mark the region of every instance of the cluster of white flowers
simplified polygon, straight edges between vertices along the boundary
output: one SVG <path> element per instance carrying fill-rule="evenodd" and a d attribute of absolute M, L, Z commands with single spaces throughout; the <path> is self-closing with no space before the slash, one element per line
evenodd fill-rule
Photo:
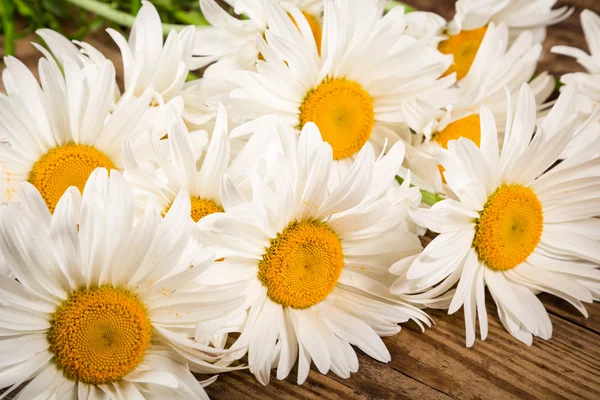
<path fill-rule="evenodd" d="M 39 82 L 21 61 L 9 56 L 2 76 L 7 94 L 0 96 L 0 382 L 5 395 L 30 380 L 17 399 L 122 399 L 207 398 L 204 388 L 220 373 L 247 368 L 261 384 L 268 384 L 273 368 L 277 379 L 285 379 L 296 364 L 299 385 L 305 381 L 312 362 L 318 371 L 347 378 L 360 367 L 353 345 L 380 362 L 391 361 L 382 337 L 396 334 L 409 319 L 424 329 L 432 324 L 425 308 L 464 309 L 467 347 L 474 345 L 477 320 L 482 341 L 489 331 L 486 298 L 491 298 L 506 331 L 530 346 L 533 336 L 550 339 L 552 323 L 537 295 L 543 292 L 563 298 L 586 316 L 584 304 L 600 299 L 600 43 L 600 16 L 586 10 L 580 14 L 590 53 L 559 45 L 553 52 L 574 57 L 587 71 L 563 75 L 560 97 L 550 102 L 556 78 L 536 71 L 547 26 L 571 16 L 572 8 L 554 8 L 554 0 L 458 0 L 452 22 L 428 12 L 405 13 L 402 6 L 385 13 L 385 0 L 226 0 L 227 10 L 213 0 L 200 0 L 201 11 L 212 26 L 171 31 L 163 41 L 160 17 L 151 2 L 143 3 L 128 39 L 112 29 L 108 31 L 121 52 L 125 90 L 119 90 L 113 63 L 88 43 L 68 40 L 52 30 L 37 31 L 48 47 L 39 46 Z M 428 230 L 438 234 L 424 250 L 419 239 Z M 201 79 L 189 79 L 190 72 L 205 68 Z M 200 383 L 192 373 L 215 375 Z"/>

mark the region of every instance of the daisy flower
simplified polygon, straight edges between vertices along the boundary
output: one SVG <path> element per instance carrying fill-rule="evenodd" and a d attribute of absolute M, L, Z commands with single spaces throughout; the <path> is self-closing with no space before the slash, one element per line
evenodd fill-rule
<path fill-rule="evenodd" d="M 143 1 L 131 30 L 128 40 L 116 31 L 111 29 L 107 30 L 120 49 L 123 61 L 125 90 L 121 101 L 126 102 L 138 97 L 149 87 L 154 89 L 154 97 L 150 105 L 158 106 L 170 103 L 174 104 L 186 120 L 194 124 L 203 124 L 214 116 L 216 112 L 215 104 L 205 102 L 201 93 L 208 84 L 201 79 L 185 83 L 189 73 L 203 66 L 203 60 L 192 56 L 194 44 L 195 27 L 189 26 L 178 32 L 171 30 L 163 44 L 162 29 L 160 17 L 154 6 L 149 1 Z M 158 117 L 149 117 L 148 121 L 155 121 Z M 160 106 L 156 112 L 165 111 Z M 219 85 L 210 81 L 210 86 Z"/>
<path fill-rule="evenodd" d="M 220 181 L 229 164 L 230 156 L 230 146 L 227 127 L 227 117 L 224 107 L 220 106 L 213 134 L 207 149 L 203 152 L 207 136 L 196 133 L 189 133 L 182 119 L 170 108 L 169 116 L 168 139 L 161 140 L 165 133 L 154 130 L 150 136 L 157 168 L 151 162 L 137 162 L 128 142 L 124 142 L 123 155 L 126 171 L 125 175 L 132 186 L 139 211 L 143 212 L 149 205 L 155 204 L 165 213 L 172 205 L 181 189 L 185 190 L 190 196 L 192 218 L 196 223 L 203 217 L 211 213 L 224 211 L 220 195 Z"/>
<path fill-rule="evenodd" d="M 589 10 L 583 10 L 580 17 L 590 55 L 580 49 L 567 46 L 553 46 L 552 53 L 566 55 L 575 58 L 585 71 L 564 74 L 561 78 L 561 83 L 568 87 L 574 86 L 579 94 L 577 98 L 577 110 L 581 115 L 579 120 L 580 124 L 587 120 L 594 110 L 600 103 L 600 16 Z M 596 119 L 588 128 L 575 137 L 566 150 L 564 156 L 569 157 L 586 148 L 589 143 L 597 138 L 600 130 L 600 120 Z"/>
<path fill-rule="evenodd" d="M 364 144 L 370 142 L 379 151 L 384 148 L 387 141 L 394 142 L 401 138 L 389 125 L 396 122 L 406 132 L 409 127 L 419 132 L 432 118 L 424 104 L 439 108 L 448 101 L 445 90 L 454 83 L 454 76 L 438 79 L 448 67 L 451 60 L 429 45 L 430 38 L 417 39 L 404 33 L 406 27 L 402 7 L 395 8 L 384 16 L 382 2 L 350 0 L 346 1 L 329 1 L 325 3 L 322 53 L 319 54 L 308 24 L 297 8 L 286 4 L 285 8 L 270 1 L 265 2 L 269 29 L 265 33 L 266 41 L 259 36 L 256 40 L 265 61 L 258 61 L 257 72 L 239 71 L 230 78 L 240 87 L 232 92 L 232 97 L 247 100 L 247 105 L 238 107 L 239 112 L 251 118 L 257 118 L 233 130 L 232 135 L 237 136 L 253 132 L 261 117 L 276 115 L 299 134 L 301 126 L 312 121 L 319 127 L 323 139 L 331 145 L 336 168 L 343 174 Z M 287 14 L 292 14 L 300 29 L 288 18 Z"/>
<path fill-rule="evenodd" d="M 511 41 L 515 40 L 523 31 L 530 31 L 533 42 L 542 42 L 545 37 L 545 27 L 568 18 L 575 9 L 566 7 L 552 9 L 557 0 L 457 0 L 456 5 L 456 13 L 454 18 L 445 28 L 441 28 L 438 32 L 449 34 L 448 38 L 440 42 L 438 48 L 443 54 L 450 54 L 454 55 L 454 62 L 445 74 L 456 72 L 458 81 L 465 77 L 474 61 L 475 57 L 488 29 L 489 23 L 493 22 L 498 25 L 502 23 L 508 27 Z"/>
<path fill-rule="evenodd" d="M 488 319 L 485 303 L 485 286 L 495 302 L 502 325 L 519 340 L 531 346 L 533 335 L 549 340 L 552 333 L 552 322 L 536 294 L 546 292 L 566 300 L 587 317 L 583 303 L 600 299 L 600 255 L 598 213 L 600 202 L 599 159 L 600 139 L 584 151 L 552 168 L 572 137 L 574 90 L 566 90 L 535 133 L 536 111 L 534 95 L 528 86 L 524 84 L 513 113 L 509 113 L 504 143 L 499 155 L 496 126 L 492 113 L 483 106 L 481 113 L 481 147 L 466 138 L 449 142 L 448 149 L 439 150 L 437 156 L 445 171 L 445 179 L 459 200 L 442 200 L 430 209 L 411 209 L 411 215 L 415 222 L 439 234 L 423 252 L 394 272 L 401 276 L 391 289 L 395 293 L 415 293 L 411 300 L 430 299 L 444 294 L 458 282 L 455 293 L 449 292 L 452 298 L 448 311 L 450 315 L 464 306 L 467 346 L 472 346 L 475 339 L 475 325 L 478 318 L 482 340 L 487 337 Z M 560 129 L 560 134 L 546 135 L 550 129 Z M 421 292 L 434 284 L 440 284 L 428 292 Z"/>
<path fill-rule="evenodd" d="M 288 132 L 278 131 L 282 149 L 280 154 L 270 154 L 277 163 L 277 176 L 273 186 L 267 185 L 257 176 L 247 175 L 254 191 L 250 201 L 236 191 L 229 176 L 224 179 L 222 192 L 226 213 L 212 214 L 199 221 L 208 242 L 215 246 L 215 254 L 224 257 L 202 277 L 205 285 L 247 282 L 246 322 L 230 331 L 242 332 L 230 350 L 239 350 L 238 358 L 247 353 L 250 370 L 262 384 L 268 384 L 271 368 L 277 368 L 277 379 L 285 379 L 298 359 L 298 384 L 305 382 L 312 359 L 320 373 L 333 372 L 345 378 L 358 369 L 358 361 L 352 344 L 380 362 L 388 362 L 391 356 L 379 336 L 395 335 L 400 329 L 398 323 L 413 319 L 420 325 L 430 323 L 426 314 L 399 298 L 389 294 L 389 286 L 394 280 L 388 269 L 397 260 L 420 252 L 421 246 L 418 237 L 404 228 L 407 220 L 407 205 L 420 203 L 420 193 L 406 183 L 386 194 L 403 159 L 404 146 L 400 141 L 383 157 L 376 161 L 372 146 L 365 145 L 345 178 L 337 188 L 327 190 L 333 162 L 331 146 L 322 140 L 316 126 L 310 123 L 305 126 L 299 139 Z"/>
<path fill-rule="evenodd" d="M 458 0 L 455 4 L 456 12 L 454 18 L 448 25 L 448 31 L 454 40 L 463 41 L 476 38 L 482 35 L 481 29 L 485 32 L 485 27 L 489 22 L 506 23 L 511 32 L 511 37 L 515 38 L 523 31 L 531 31 L 536 41 L 541 42 L 545 39 L 547 26 L 557 23 L 567 18 L 574 12 L 574 8 L 566 6 L 553 9 L 558 0 Z"/>
<path fill-rule="evenodd" d="M 116 87 L 114 65 L 105 59 L 97 68 L 82 68 L 69 58 L 63 61 L 64 74 L 49 53 L 42 49 L 46 55 L 39 60 L 40 86 L 33 75 L 23 63 L 12 57 L 5 58 L 6 68 L 3 73 L 3 80 L 8 96 L 0 95 L 0 128 L 9 145 L 0 146 L 0 199 L 1 203 L 19 200 L 19 189 L 27 181 L 39 190 L 51 213 L 66 189 L 73 185 L 82 190 L 91 172 L 98 167 L 117 169 L 122 168 L 121 145 L 123 139 L 130 134 L 133 145 L 140 145 L 135 136 L 131 135 L 150 101 L 152 93 L 147 90 L 138 100 L 114 110 L 113 96 Z"/>
<path fill-rule="evenodd" d="M 516 97 L 521 85 L 528 82 L 535 95 L 536 103 L 540 108 L 553 91 L 555 84 L 551 76 L 544 72 L 533 78 L 542 50 L 542 45 L 534 41 L 531 32 L 523 32 L 510 46 L 508 27 L 504 24 L 496 25 L 490 21 L 481 45 L 466 76 L 457 82 L 454 101 L 440 110 L 431 108 L 430 113 L 438 117 L 424 129 L 423 135 L 412 135 L 411 140 L 415 148 L 408 151 L 406 166 L 429 184 L 422 189 L 438 192 L 446 192 L 442 184 L 442 178 L 436 167 L 437 163 L 432 153 L 438 148 L 447 148 L 447 142 L 466 136 L 479 146 L 481 137 L 479 112 L 482 105 L 490 109 L 494 115 L 498 126 L 503 127 L 506 122 L 506 89 Z M 501 131 L 500 143 L 504 132 Z"/>
<path fill-rule="evenodd" d="M 212 26 L 197 28 L 195 46 L 192 54 L 201 56 L 206 64 L 217 61 L 206 69 L 204 76 L 211 77 L 222 77 L 234 70 L 255 70 L 257 60 L 262 59 L 256 40 L 257 35 L 262 36 L 267 28 L 267 20 L 265 7 L 265 2 L 270 0 L 225 0 L 232 8 L 237 17 L 229 14 L 214 0 L 200 0 L 200 7 L 204 16 Z M 318 47 L 320 45 L 322 33 L 321 18 L 323 7 L 323 0 L 291 0 L 288 2 L 297 6 L 304 16 L 310 27 Z M 290 21 L 294 21 L 291 16 Z"/>
<path fill-rule="evenodd" d="M 221 87 L 223 94 L 227 93 L 227 85 L 209 80 L 198 79 L 186 82 L 189 73 L 204 65 L 202 59 L 191 56 L 194 43 L 194 26 L 188 26 L 179 32 L 171 30 L 163 44 L 163 30 L 160 17 L 153 4 L 144 0 L 130 32 L 128 39 L 113 29 L 106 30 L 120 49 L 123 67 L 124 91 L 118 99 L 120 104 L 128 104 L 141 96 L 149 89 L 153 91 L 153 97 L 148 103 L 148 110 L 143 120 L 147 127 L 163 120 L 165 111 L 163 105 L 171 103 L 188 122 L 198 125 L 202 124 L 213 118 L 216 112 L 216 103 L 211 102 L 206 92 L 213 94 L 215 87 Z M 49 29 L 42 29 L 37 32 L 45 41 L 59 60 L 67 58 L 77 58 L 80 51 L 88 55 L 98 50 L 83 42 L 74 41 L 76 47 L 63 36 Z"/>
<path fill-rule="evenodd" d="M 82 197 L 76 188 L 69 189 L 60 200 L 53 215 L 49 214 L 39 193 L 29 184 L 24 184 L 22 197 L 26 202 L 0 207 L 0 249 L 16 279 L 0 275 L 0 387 L 10 387 L 9 392 L 31 379 L 18 395 L 17 399 L 48 398 L 110 399 L 208 398 L 202 387 L 189 370 L 207 373 L 228 370 L 211 364 L 223 352 L 191 341 L 197 325 L 236 310 L 244 301 L 239 285 L 224 286 L 217 290 L 202 291 L 189 283 L 198 277 L 212 261 L 191 267 L 191 259 L 181 255 L 193 227 L 189 219 L 190 203 L 184 191 L 164 218 L 158 213 L 149 213 L 133 227 L 134 202 L 131 190 L 118 172 L 98 169 L 90 176 Z"/>

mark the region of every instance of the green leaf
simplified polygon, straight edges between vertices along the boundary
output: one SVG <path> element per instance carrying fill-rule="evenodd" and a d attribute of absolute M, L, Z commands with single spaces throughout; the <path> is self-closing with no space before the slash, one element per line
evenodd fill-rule
<path fill-rule="evenodd" d="M 44 9 L 52 14 L 52 15 L 60 17 L 67 18 L 68 16 L 64 7 L 64 6 L 60 0 L 42 0 L 42 5 Z"/>
<path fill-rule="evenodd" d="M 388 12 L 392 9 L 396 7 L 400 6 L 404 7 L 406 13 L 417 11 L 417 9 L 411 6 L 405 4 L 398 1 L 392 0 L 390 0 L 385 6 L 385 11 Z"/>
<path fill-rule="evenodd" d="M 33 19 L 37 19 L 37 17 L 31 5 L 30 5 L 26 3 L 22 0 L 13 0 L 16 7 L 17 11 L 20 15 L 25 17 L 29 17 Z"/>
<path fill-rule="evenodd" d="M 188 72 L 188 74 L 186 78 L 186 82 L 188 81 L 192 81 L 198 79 L 198 76 L 191 72 Z"/>
<path fill-rule="evenodd" d="M 431 193 L 431 192 L 420 189 L 420 190 L 422 197 L 422 202 L 430 206 L 434 205 L 436 203 L 445 199 L 445 198 L 442 194 L 438 193 Z M 396 176 L 396 180 L 397 180 L 399 184 L 402 184 L 405 180 L 399 176 Z M 411 183 L 410 187 L 415 187 Z"/>

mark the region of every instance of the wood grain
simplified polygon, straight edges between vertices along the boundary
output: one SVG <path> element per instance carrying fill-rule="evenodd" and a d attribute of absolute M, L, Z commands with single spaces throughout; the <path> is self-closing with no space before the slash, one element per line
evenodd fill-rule
<path fill-rule="evenodd" d="M 551 315 L 553 326 L 553 338 L 547 341 L 536 339 L 531 347 L 523 345 L 506 332 L 499 322 L 494 304 L 488 301 L 489 333 L 486 341 L 477 340 L 472 349 L 464 347 L 464 321 L 462 310 L 453 315 L 446 315 L 445 311 L 431 310 L 430 314 L 437 324 L 423 333 L 413 323 L 406 324 L 398 335 L 384 339 L 393 357 L 389 364 L 379 363 L 359 352 L 360 370 L 346 381 L 330 373 L 324 376 L 312 369 L 304 386 L 295 385 L 295 370 L 286 381 L 277 381 L 273 375 L 270 385 L 262 386 L 245 370 L 220 376 L 207 390 L 212 399 L 483 399 L 600 399 L 600 304 L 588 305 L 589 318 L 583 317 L 567 303 L 548 295 L 541 295 L 541 299 Z M 581 9 L 588 8 L 600 13 L 600 0 L 559 0 L 557 4 L 574 6 L 577 10 L 570 18 L 548 29 L 548 36 L 538 71 L 547 71 L 557 76 L 563 73 L 581 69 L 574 60 L 549 53 L 549 48 L 555 45 L 571 45 L 586 49 L 579 20 Z M 122 68 L 118 51 L 105 32 L 100 32 L 86 39 L 115 61 L 118 77 L 122 79 Z M 454 2 L 449 0 L 403 0 L 408 4 L 423 10 L 434 11 L 449 19 L 453 13 Z M 32 36 L 19 40 L 16 48 L 18 57 L 34 70 L 39 56 L 36 50 L 28 43 L 36 38 Z"/>

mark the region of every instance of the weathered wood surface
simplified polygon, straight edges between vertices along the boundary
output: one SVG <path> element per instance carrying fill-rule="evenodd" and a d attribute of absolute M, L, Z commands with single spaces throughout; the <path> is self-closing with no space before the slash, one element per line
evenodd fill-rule
<path fill-rule="evenodd" d="M 553 338 L 548 341 L 536 339 L 531 347 L 523 345 L 507 333 L 499 322 L 493 303 L 487 302 L 490 322 L 488 339 L 484 342 L 478 340 L 472 349 L 464 348 L 464 319 L 461 311 L 451 316 L 440 310 L 431 310 L 430 314 L 437 324 L 423 333 L 413 324 L 406 324 L 398 335 L 384 339 L 392 355 L 392 361 L 387 365 L 373 360 L 359 352 L 360 370 L 349 379 L 343 380 L 331 373 L 324 376 L 312 369 L 304 386 L 295 385 L 295 371 L 286 381 L 278 381 L 274 378 L 269 386 L 263 387 L 246 371 L 225 374 L 206 389 L 212 399 L 339 399 L 574 399 L 600 399 L 600 304 L 588 305 L 590 317 L 586 319 L 565 302 L 547 295 L 541 295 L 542 300 L 551 314 L 553 325 Z M 582 9 L 588 8 L 600 13 L 600 0 L 559 0 L 557 4 L 576 6 L 576 13 L 567 20 L 549 29 L 544 53 L 538 69 L 557 75 L 580 68 L 572 59 L 549 54 L 549 48 L 557 44 L 585 47 L 578 16 Z M 449 19 L 453 13 L 453 0 L 404 0 L 419 9 L 434 11 Z M 86 39 L 116 62 L 117 74 L 121 76 L 122 70 L 117 49 L 104 32 Z M 17 44 L 17 56 L 34 70 L 39 55 L 28 42 L 36 39 L 32 35 Z"/>

